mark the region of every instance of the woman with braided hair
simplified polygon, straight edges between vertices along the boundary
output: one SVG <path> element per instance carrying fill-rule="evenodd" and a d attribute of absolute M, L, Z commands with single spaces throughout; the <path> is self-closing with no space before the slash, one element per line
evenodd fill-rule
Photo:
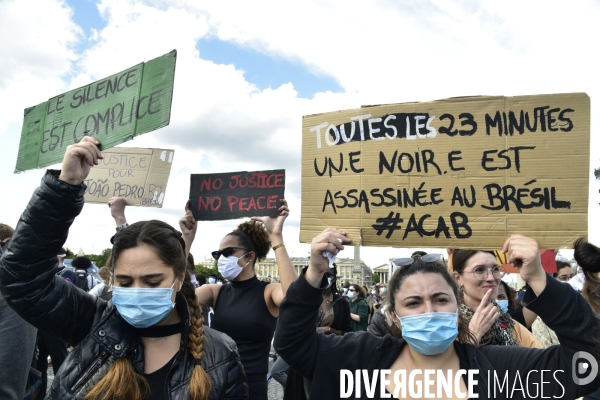
<path fill-rule="evenodd" d="M 189 276 L 184 242 L 180 234 L 167 224 L 159 221 L 138 222 L 119 232 L 113 239 L 111 266 L 113 293 L 112 300 L 107 302 L 83 291 L 65 281 L 54 277 L 56 256 L 52 256 L 65 242 L 69 227 L 82 208 L 85 187 L 82 183 L 91 168 L 103 157 L 98 148 L 99 141 L 87 136 L 80 143 L 68 147 L 63 162 L 62 171 L 48 171 L 21 218 L 7 252 L 0 265 L 0 289 L 11 306 L 26 320 L 41 330 L 74 344 L 74 348 L 55 377 L 46 399 L 112 400 L 117 399 L 153 400 L 158 399 L 247 399 L 246 380 L 235 344 L 230 338 L 203 325 L 202 313 Z"/>
<path fill-rule="evenodd" d="M 242 363 L 248 380 L 249 396 L 250 400 L 267 400 L 267 389 L 268 357 L 279 311 L 279 306 L 285 295 L 288 286 L 298 277 L 286 250 L 282 237 L 283 224 L 289 213 L 286 200 L 281 200 L 282 204 L 278 210 L 280 215 L 273 217 L 253 217 L 251 221 L 244 222 L 222 239 L 218 250 L 212 252 L 222 276 L 231 283 L 225 285 L 207 284 L 195 290 L 201 305 L 213 307 L 214 313 L 211 319 L 211 327 L 230 336 L 237 344 Z M 271 248 L 273 249 L 281 283 L 269 283 L 258 280 L 255 273 L 256 262 L 265 258 Z M 188 207 L 186 214 L 180 221 L 180 226 L 189 248 L 197 230 L 197 223 Z"/>

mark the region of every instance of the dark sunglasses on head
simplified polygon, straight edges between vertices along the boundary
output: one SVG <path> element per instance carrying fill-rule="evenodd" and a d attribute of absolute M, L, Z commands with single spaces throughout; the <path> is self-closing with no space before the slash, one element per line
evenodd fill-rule
<path fill-rule="evenodd" d="M 423 261 L 429 263 L 438 261 L 442 259 L 442 255 L 440 254 L 435 253 L 431 254 L 427 254 L 423 256 L 415 256 L 415 258 L 409 257 L 411 258 L 404 258 L 396 259 L 394 262 L 395 265 L 399 267 L 409 266 L 413 264 L 416 259 L 419 258 Z"/>
<path fill-rule="evenodd" d="M 249 252 L 247 249 L 239 247 L 227 247 L 225 248 L 217 251 L 213 251 L 211 254 L 214 259 L 217 260 L 219 259 L 222 254 L 224 257 L 228 257 L 232 255 L 235 251 L 236 250 L 243 250 Z"/>

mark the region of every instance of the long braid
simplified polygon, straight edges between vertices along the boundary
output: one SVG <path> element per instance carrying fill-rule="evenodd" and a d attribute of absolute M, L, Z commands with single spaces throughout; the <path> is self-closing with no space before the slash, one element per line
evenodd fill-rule
<path fill-rule="evenodd" d="M 187 302 L 190 310 L 191 321 L 191 325 L 188 338 L 188 349 L 190 353 L 195 360 L 199 360 L 202 358 L 204 341 L 204 318 L 195 292 L 195 288 L 191 281 L 190 274 L 186 272 L 184 281 L 181 291 Z M 190 394 L 192 399 L 197 400 L 206 400 L 209 396 L 211 388 L 211 383 L 209 377 L 203 369 L 201 365 L 195 364 L 190 384 Z"/>

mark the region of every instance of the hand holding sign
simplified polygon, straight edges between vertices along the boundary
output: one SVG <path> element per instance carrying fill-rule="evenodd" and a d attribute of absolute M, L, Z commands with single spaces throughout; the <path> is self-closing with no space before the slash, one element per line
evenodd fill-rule
<path fill-rule="evenodd" d="M 197 222 L 193 216 L 190 208 L 191 202 L 189 199 L 186 203 L 185 208 L 186 213 L 179 221 L 180 231 L 181 229 L 183 239 L 186 245 L 186 256 L 188 255 L 196 235 L 198 225 Z"/>
<path fill-rule="evenodd" d="M 266 215 L 275 216 L 279 215 L 280 200 L 284 198 L 285 182 L 285 170 L 270 170 L 266 171 L 239 172 L 212 174 L 192 174 L 190 190 L 190 208 L 196 220 L 220 220 L 233 219 L 258 215 Z"/>
<path fill-rule="evenodd" d="M 268 216 L 262 217 L 251 217 L 252 220 L 262 222 L 264 225 L 268 233 L 272 243 L 273 243 L 273 237 L 281 238 L 282 234 L 283 226 L 285 220 L 289 214 L 289 209 L 287 205 L 287 201 L 284 199 L 280 199 L 280 201 L 283 205 L 279 209 L 280 214 L 275 217 Z"/>
<path fill-rule="evenodd" d="M 111 211 L 111 215 L 115 221 L 116 225 L 119 226 L 124 224 L 127 222 L 125 216 L 125 208 L 127 204 L 125 199 L 122 197 L 111 197 L 107 203 Z"/>
<path fill-rule="evenodd" d="M 92 137 L 86 136 L 79 143 L 68 146 L 63 159 L 61 173 L 58 179 L 72 185 L 78 185 L 82 183 L 88 175 L 92 166 L 98 165 L 98 160 L 104 158 L 99 148 L 100 142 Z"/>
<path fill-rule="evenodd" d="M 543 291 L 546 285 L 546 273 L 542 267 L 539 247 L 537 242 L 533 239 L 522 235 L 514 234 L 507 239 L 502 249 L 502 253 L 508 253 L 508 262 L 518 268 L 522 279 L 526 281 L 537 296 Z"/>

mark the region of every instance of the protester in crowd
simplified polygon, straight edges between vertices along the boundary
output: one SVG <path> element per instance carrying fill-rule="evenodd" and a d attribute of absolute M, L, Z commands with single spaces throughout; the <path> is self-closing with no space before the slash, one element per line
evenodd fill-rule
<path fill-rule="evenodd" d="M 505 282 L 501 279 L 499 283 L 496 299 L 496 302 L 504 312 L 509 312 L 518 309 L 522 307 L 517 300 L 515 291 Z"/>
<path fill-rule="evenodd" d="M 581 291 L 583 296 L 597 315 L 600 314 L 600 249 L 588 242 L 584 238 L 580 238 L 573 243 L 574 251 L 574 257 L 579 265 L 584 278 L 579 278 L 582 283 Z M 600 400 L 600 390 L 586 395 L 582 400 Z M 572 279 L 578 279 L 576 277 Z"/>
<path fill-rule="evenodd" d="M 117 233 L 112 251 L 113 299 L 106 302 L 76 288 L 59 277 L 53 277 L 55 266 L 50 257 L 65 241 L 70 226 L 83 207 L 84 181 L 93 165 L 102 157 L 97 140 L 86 136 L 79 143 L 68 147 L 63 160 L 62 171 L 47 171 L 20 220 L 6 255 L 0 262 L 0 288 L 9 304 L 41 330 L 72 343 L 75 347 L 55 377 L 47 398 L 58 399 L 175 399 L 190 398 L 199 399 L 248 398 L 244 373 L 233 341 L 221 334 L 202 325 L 201 311 L 186 269 L 185 244 L 176 229 L 160 221 L 139 222 Z"/>
<path fill-rule="evenodd" d="M 557 268 L 557 272 L 553 273 L 553 277 L 558 280 L 564 283 L 568 283 L 575 275 L 573 269 L 570 264 L 564 261 L 557 260 L 556 262 Z"/>
<path fill-rule="evenodd" d="M 64 261 L 66 257 L 66 251 L 63 247 L 59 249 L 57 256 L 58 263 L 56 275 L 61 276 L 69 282 L 75 284 L 76 280 L 75 269 L 71 270 L 65 266 Z"/>
<path fill-rule="evenodd" d="M 489 376 L 498 376 L 510 383 L 494 393 L 494 398 L 528 399 L 532 393 L 551 393 L 564 398 L 575 398 L 597 389 L 600 385 L 599 377 L 588 383 L 571 380 L 574 366 L 573 358 L 577 352 L 588 352 L 595 360 L 600 357 L 598 342 L 599 322 L 583 298 L 574 291 L 549 277 L 542 268 L 536 240 L 514 234 L 505 242 L 502 251 L 508 254 L 508 260 L 520 269 L 521 278 L 530 284 L 525 297 L 526 305 L 543 318 L 559 337 L 561 344 L 547 349 L 540 349 L 515 346 L 475 346 L 464 317 L 458 312 L 457 285 L 441 261 L 427 262 L 418 257 L 410 266 L 396 270 L 389 283 L 389 306 L 395 322 L 402 330 L 403 338 L 389 336 L 378 338 L 368 333 L 350 333 L 340 337 L 317 334 L 313 329 L 318 314 L 322 290 L 328 285 L 324 275 L 328 270 L 328 260 L 320 255 L 325 251 L 332 253 L 342 250 L 350 241 L 342 231 L 330 227 L 312 240 L 309 268 L 289 288 L 282 304 L 274 346 L 276 350 L 294 369 L 313 382 L 310 399 L 340 398 L 343 389 L 346 394 L 349 386 L 344 386 L 343 371 L 362 379 L 350 386 L 351 396 L 379 399 L 399 388 L 394 383 L 394 376 L 404 376 L 404 382 L 414 391 L 426 385 L 437 388 L 437 374 L 425 377 L 423 371 L 450 371 L 450 380 L 459 384 L 461 393 L 465 393 L 470 382 L 476 398 L 490 398 Z M 556 373 L 556 379 L 546 379 L 541 370 Z M 384 379 L 380 379 L 380 371 L 390 370 Z M 479 371 L 470 379 L 466 371 Z M 531 372 L 526 380 L 521 378 L 524 371 Z M 493 292 L 489 288 L 484 297 L 489 298 Z M 361 388 L 361 394 L 354 391 L 355 384 Z M 515 384 L 522 389 L 510 391 Z"/>
<path fill-rule="evenodd" d="M 364 299 L 365 295 L 364 289 L 359 285 L 350 283 L 348 291 L 348 297 L 350 306 L 351 326 L 353 332 L 362 331 L 366 331 L 368 323 L 368 305 Z"/>
<path fill-rule="evenodd" d="M 4 297 L 0 294 L 0 399 L 13 400 L 24 400 L 28 376 L 34 354 L 36 341 L 36 329 L 20 317 L 7 303 Z M 13 228 L 0 222 L 0 258 L 6 248 L 13 233 Z"/>
<path fill-rule="evenodd" d="M 71 264 L 75 269 L 76 280 L 75 285 L 85 291 L 88 291 L 92 289 L 98 284 L 100 283 L 93 275 L 87 272 L 92 265 L 92 261 L 88 257 L 84 256 L 79 256 L 72 260 Z"/>
<path fill-rule="evenodd" d="M 473 250 L 459 250 L 453 252 L 452 263 L 454 270 L 453 274 L 459 288 L 460 313 L 468 324 L 470 330 L 481 345 L 502 345 L 532 347 L 542 348 L 541 343 L 522 325 L 514 320 L 509 313 L 504 311 L 492 301 L 496 299 L 498 288 L 503 270 L 497 263 L 495 256 L 492 252 Z"/>
<path fill-rule="evenodd" d="M 92 295 L 97 296 L 107 301 L 112 298 L 112 291 L 110 283 L 110 269 L 106 266 L 104 266 L 99 269 L 99 276 L 101 277 L 102 281 L 88 292 Z"/>
<path fill-rule="evenodd" d="M 207 282 L 209 284 L 213 284 L 217 283 L 217 279 L 218 279 L 217 275 L 213 274 L 211 274 L 208 279 Z"/>
<path fill-rule="evenodd" d="M 201 305 L 213 308 L 214 312 L 211 318 L 211 327 L 228 335 L 237 343 L 243 366 L 248 378 L 249 399 L 267 400 L 267 387 L 268 357 L 279 311 L 279 305 L 284 297 L 289 284 L 298 277 L 285 248 L 282 234 L 284 222 L 289 214 L 286 200 L 282 200 L 282 204 L 276 217 L 253 217 L 251 221 L 241 223 L 237 228 L 222 239 L 218 250 L 211 253 L 217 261 L 220 274 L 230 282 L 226 285 L 208 284 L 195 290 Z M 255 273 L 256 262 L 265 258 L 272 246 L 274 252 L 281 283 L 268 283 L 258 280 Z M 198 228 L 187 203 L 185 216 L 180 220 L 180 226 L 187 244 L 190 248 Z"/>

